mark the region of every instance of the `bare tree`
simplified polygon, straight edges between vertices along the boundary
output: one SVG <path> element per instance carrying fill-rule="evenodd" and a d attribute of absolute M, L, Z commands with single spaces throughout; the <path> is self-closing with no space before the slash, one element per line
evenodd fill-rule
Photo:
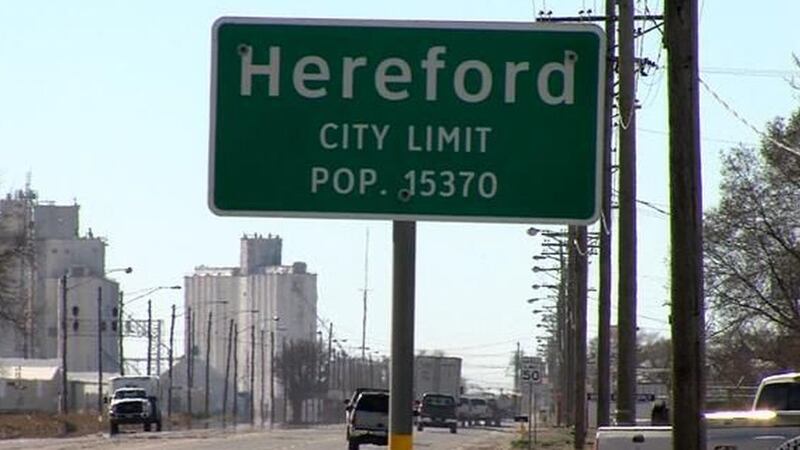
<path fill-rule="evenodd" d="M 745 147 L 732 148 L 723 158 L 723 178 L 719 206 L 708 212 L 705 219 L 705 252 L 706 290 L 711 310 L 709 317 L 709 360 L 711 364 L 711 379 L 724 377 L 731 361 L 740 361 L 744 356 L 752 360 L 758 376 L 789 366 L 800 365 L 800 354 L 796 350 L 800 344 L 800 207 L 800 155 L 792 150 L 800 147 L 800 110 L 788 120 L 777 119 L 771 123 L 759 151 Z"/>
<path fill-rule="evenodd" d="M 321 343 L 311 340 L 288 341 L 283 352 L 276 359 L 277 374 L 288 387 L 288 399 L 292 407 L 292 416 L 290 422 L 295 423 L 301 422 L 302 405 L 304 401 L 321 395 L 327 387 L 324 371 L 321 363 L 325 361 L 327 354 Z"/>

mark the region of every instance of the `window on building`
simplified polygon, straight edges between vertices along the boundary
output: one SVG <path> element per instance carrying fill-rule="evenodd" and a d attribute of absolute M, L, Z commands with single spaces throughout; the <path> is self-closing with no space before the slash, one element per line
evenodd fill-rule
<path fill-rule="evenodd" d="M 79 312 L 79 307 L 77 306 L 73 306 L 72 309 L 72 314 L 73 316 L 77 316 Z"/>
<path fill-rule="evenodd" d="M 107 327 L 107 325 L 105 321 L 101 321 L 100 324 L 100 330 L 103 332 L 105 332 Z"/>
<path fill-rule="evenodd" d="M 79 328 L 79 322 L 76 320 L 74 320 L 72 326 L 74 332 L 77 332 Z"/>
<path fill-rule="evenodd" d="M 119 312 L 117 307 L 113 307 L 115 308 L 112 308 L 112 313 L 111 313 L 113 317 L 115 317 L 117 316 Z"/>
<path fill-rule="evenodd" d="M 117 331 L 117 326 L 118 328 L 117 321 L 115 320 L 111 322 L 111 327 L 112 331 Z"/>

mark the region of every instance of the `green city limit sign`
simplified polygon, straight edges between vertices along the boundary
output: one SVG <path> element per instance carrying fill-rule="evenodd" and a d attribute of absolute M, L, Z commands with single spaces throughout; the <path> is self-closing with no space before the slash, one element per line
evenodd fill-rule
<path fill-rule="evenodd" d="M 603 31 L 591 24 L 555 25 L 511 23 L 430 22 L 222 18 L 214 25 L 213 42 L 209 202 L 211 210 L 220 215 L 482 221 L 505 222 L 592 223 L 599 210 L 605 52 Z"/>

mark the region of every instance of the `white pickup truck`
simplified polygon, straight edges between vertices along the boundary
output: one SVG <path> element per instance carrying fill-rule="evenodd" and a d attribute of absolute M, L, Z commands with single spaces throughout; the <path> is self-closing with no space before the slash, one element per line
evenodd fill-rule
<path fill-rule="evenodd" d="M 789 440 L 800 435 L 800 373 L 788 373 L 765 378 L 760 384 L 751 410 L 745 411 L 715 412 L 705 414 L 707 442 L 707 450 L 776 450 Z M 599 427 L 595 441 L 595 450 L 672 450 L 672 430 L 670 426 L 630 427 L 613 427 Z M 673 414 L 680 414 L 680 407 Z"/>

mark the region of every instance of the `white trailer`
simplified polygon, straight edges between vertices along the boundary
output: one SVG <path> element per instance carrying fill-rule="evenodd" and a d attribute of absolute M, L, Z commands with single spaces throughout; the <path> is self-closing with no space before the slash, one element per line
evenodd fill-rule
<path fill-rule="evenodd" d="M 462 362 L 461 358 L 440 356 L 419 355 L 415 357 L 414 368 L 414 398 L 419 401 L 424 393 L 432 393 L 450 395 L 457 399 L 460 397 L 461 389 L 461 370 Z"/>

